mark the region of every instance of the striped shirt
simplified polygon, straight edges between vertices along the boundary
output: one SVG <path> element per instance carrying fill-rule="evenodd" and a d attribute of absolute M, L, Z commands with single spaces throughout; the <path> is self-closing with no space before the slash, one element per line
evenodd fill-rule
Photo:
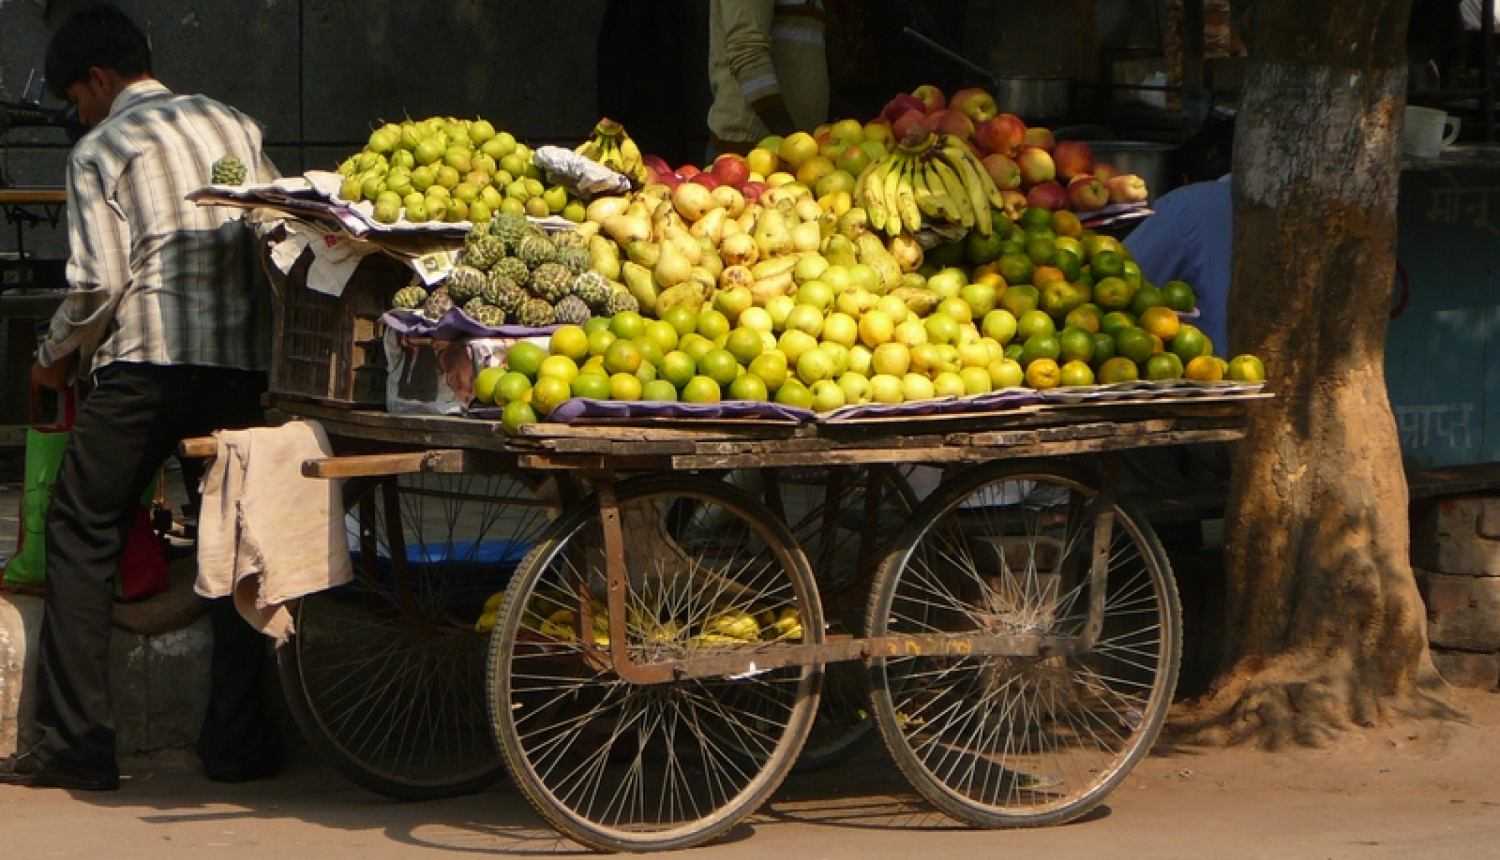
<path fill-rule="evenodd" d="M 81 354 L 80 368 L 91 373 L 115 361 L 163 365 L 201 365 L 256 370 L 267 369 L 270 349 L 269 291 L 263 284 L 253 235 L 234 208 L 201 207 L 184 199 L 187 193 L 209 183 L 213 162 L 232 155 L 246 166 L 246 183 L 269 181 L 280 175 L 262 151 L 262 129 L 245 114 L 201 95 L 179 96 L 150 78 L 130 85 L 114 100 L 108 117 L 75 145 L 68 162 L 67 206 L 70 255 L 66 272 L 69 289 L 37 354 L 44 367 L 76 351 Z"/>
<path fill-rule="evenodd" d="M 753 108 L 754 102 L 779 93 L 796 127 L 809 131 L 827 119 L 829 91 L 822 1 L 818 0 L 713 0 L 710 6 L 709 76 L 713 99 L 707 118 L 710 130 L 719 140 L 751 145 L 770 133 Z"/>

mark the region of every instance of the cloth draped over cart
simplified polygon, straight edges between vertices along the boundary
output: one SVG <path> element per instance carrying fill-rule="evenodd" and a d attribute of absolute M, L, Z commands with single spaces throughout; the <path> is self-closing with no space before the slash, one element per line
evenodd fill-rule
<path fill-rule="evenodd" d="M 233 596 L 237 609 L 249 623 L 281 645 L 294 633 L 292 617 L 284 604 L 305 595 L 348 583 L 352 578 L 352 564 L 346 538 L 340 482 L 304 477 L 300 467 L 305 460 L 332 456 L 332 449 L 320 423 L 296 420 L 278 427 L 216 432 L 217 453 L 203 480 L 199 529 L 197 594 L 209 598 Z"/>

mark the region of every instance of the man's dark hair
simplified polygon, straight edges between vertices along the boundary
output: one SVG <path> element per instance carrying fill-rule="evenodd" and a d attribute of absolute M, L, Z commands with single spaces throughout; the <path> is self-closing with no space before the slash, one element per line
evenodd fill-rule
<path fill-rule="evenodd" d="M 44 67 L 48 89 L 58 98 L 65 99 L 67 90 L 71 85 L 87 79 L 90 67 L 111 68 L 127 79 L 151 72 L 151 53 L 147 37 L 128 16 L 112 5 L 102 4 L 82 10 L 67 18 L 50 40 L 46 53 Z"/>

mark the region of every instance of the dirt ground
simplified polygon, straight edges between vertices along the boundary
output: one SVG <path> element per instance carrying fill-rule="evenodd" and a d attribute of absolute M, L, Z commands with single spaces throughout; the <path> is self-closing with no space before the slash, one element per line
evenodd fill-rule
<path fill-rule="evenodd" d="M 1453 700 L 1468 713 L 1464 721 L 1400 723 L 1346 735 L 1331 748 L 1264 753 L 1253 749 L 1160 751 L 1138 767 L 1101 809 L 1079 823 L 1044 830 L 995 832 L 965 830 L 938 816 L 908 792 L 877 745 L 846 768 L 791 778 L 771 804 L 723 843 L 682 854 L 686 857 L 743 858 L 971 857 L 1008 855 L 1045 858 L 1325 858 L 1500 858 L 1500 694 L 1455 690 Z M 331 770 L 305 764 L 271 782 L 223 787 L 202 780 L 189 759 L 176 754 L 126 763 L 130 778 L 120 792 L 104 796 L 0 788 L 5 858 L 109 856 L 123 858 L 264 858 L 268 849 L 287 857 L 527 856 L 579 854 L 578 847 L 554 837 L 513 790 L 503 783 L 483 795 L 427 804 L 395 804 L 353 787 Z"/>

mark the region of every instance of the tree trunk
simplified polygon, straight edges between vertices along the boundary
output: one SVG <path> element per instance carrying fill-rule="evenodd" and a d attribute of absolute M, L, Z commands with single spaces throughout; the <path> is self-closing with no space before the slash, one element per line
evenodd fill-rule
<path fill-rule="evenodd" d="M 1395 708 L 1441 709 L 1440 684 L 1428 654 L 1424 611 L 1410 565 L 1406 483 L 1383 371 L 1384 343 L 1393 283 L 1400 137 L 1405 86 L 1405 32 L 1412 0 L 1262 0 L 1256 7 L 1250 42 L 1251 64 L 1238 117 L 1234 158 L 1234 272 L 1229 304 L 1233 348 L 1263 357 L 1275 399 L 1256 408 L 1247 439 L 1237 445 L 1226 525 L 1227 614 L 1223 670 L 1208 694 L 1178 710 L 1174 726 L 1204 742 L 1318 743 L 1344 726 L 1373 724 Z"/>

